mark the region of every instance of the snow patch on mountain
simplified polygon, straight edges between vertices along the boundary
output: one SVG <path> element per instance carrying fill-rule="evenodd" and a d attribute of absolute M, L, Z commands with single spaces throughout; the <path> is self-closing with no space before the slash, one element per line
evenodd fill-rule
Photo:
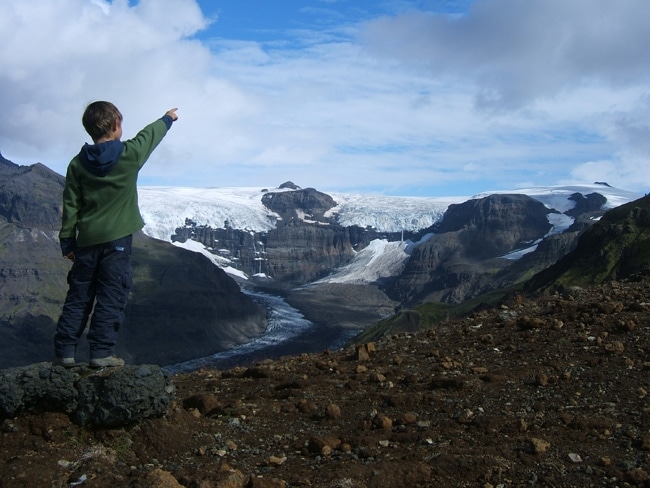
<path fill-rule="evenodd" d="M 174 242 L 173 244 L 178 247 L 194 252 L 202 254 L 208 258 L 213 264 L 223 269 L 227 273 L 234 277 L 244 280 L 248 279 L 247 275 L 241 271 L 231 266 L 232 261 L 228 259 L 213 253 L 201 243 L 190 239 L 189 239 L 184 242 Z"/>
<path fill-rule="evenodd" d="M 410 240 L 390 242 L 384 239 L 372 240 L 368 246 L 356 254 L 352 261 L 329 276 L 314 282 L 314 284 L 329 283 L 363 284 L 376 282 L 380 279 L 400 275 L 414 248 L 434 236 L 429 233 L 416 242 Z"/>
<path fill-rule="evenodd" d="M 550 213 L 547 218 L 552 227 L 545 237 L 561 233 L 568 229 L 574 223 L 574 218 L 564 214 Z M 512 260 L 516 260 L 531 252 L 535 251 L 542 239 L 536 241 L 530 246 L 523 249 L 515 250 L 501 257 Z"/>

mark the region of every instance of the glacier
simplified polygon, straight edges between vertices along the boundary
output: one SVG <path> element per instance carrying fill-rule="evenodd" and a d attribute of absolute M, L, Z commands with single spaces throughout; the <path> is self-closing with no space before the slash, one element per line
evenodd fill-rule
<path fill-rule="evenodd" d="M 569 198 L 576 193 L 586 195 L 596 192 L 607 198 L 606 208 L 612 208 L 639 198 L 640 194 L 615 188 L 605 184 L 595 183 L 576 185 L 533 187 L 510 190 L 487 191 L 471 196 L 437 197 L 405 197 L 354 193 L 328 192 L 337 204 L 326 214 L 344 226 L 371 227 L 381 232 L 419 231 L 430 227 L 440 220 L 450 205 L 485 197 L 491 194 L 524 194 L 540 201 L 548 208 L 557 210 L 561 214 L 548 214 L 552 227 L 550 234 L 563 232 L 573 223 L 573 219 L 563 213 L 575 207 L 575 202 Z M 269 191 L 294 191 L 268 187 L 227 187 L 205 188 L 140 186 L 138 190 L 140 210 L 145 222 L 144 233 L 151 237 L 170 242 L 176 228 L 184 226 L 186 219 L 215 228 L 223 228 L 227 225 L 235 229 L 253 232 L 263 232 L 273 229 L 279 217 L 262 204 L 262 196 Z M 389 273 L 398 273 L 410 255 L 410 249 L 417 244 L 410 241 L 396 242 L 378 240 L 357 254 L 352 262 L 325 279 L 330 282 L 347 283 L 369 283 Z M 189 241 L 173 244 L 205 255 L 216 265 L 240 280 L 248 279 L 240 271 L 230 266 L 229 260 L 211 253 L 200 243 Z M 532 243 L 530 248 L 505 256 L 510 259 L 516 259 L 535 249 L 536 243 Z"/>

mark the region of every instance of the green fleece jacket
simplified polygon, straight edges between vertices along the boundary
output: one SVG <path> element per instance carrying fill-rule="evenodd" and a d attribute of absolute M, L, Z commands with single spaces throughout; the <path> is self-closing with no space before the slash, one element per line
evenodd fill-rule
<path fill-rule="evenodd" d="M 83 247 L 109 242 L 136 232 L 143 228 L 144 224 L 138 207 L 137 180 L 138 174 L 150 155 L 166 134 L 171 124 L 171 117 L 166 120 L 164 117 L 146 126 L 134 138 L 124 142 L 117 140 L 104 142 L 97 144 L 85 144 L 78 155 L 74 157 L 68 165 L 63 196 L 62 225 L 59 234 L 61 241 L 76 239 L 76 246 Z"/>

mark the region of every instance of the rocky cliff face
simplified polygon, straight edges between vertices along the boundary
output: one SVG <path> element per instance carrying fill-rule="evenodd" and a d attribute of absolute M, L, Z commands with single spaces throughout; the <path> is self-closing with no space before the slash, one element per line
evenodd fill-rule
<path fill-rule="evenodd" d="M 399 239 L 397 234 L 380 233 L 373 229 L 363 229 L 357 226 L 341 226 L 332 218 L 324 215 L 337 204 L 330 196 L 316 190 L 308 188 L 282 192 L 269 192 L 263 196 L 262 203 L 279 216 L 275 229 L 267 232 L 257 232 L 233 229 L 227 225 L 222 229 L 199 225 L 188 219 L 184 227 L 177 228 L 172 240 L 183 242 L 188 239 L 193 239 L 212 249 L 217 253 L 234 260 L 236 266 L 250 276 L 258 275 L 258 284 L 284 289 L 311 282 L 325 276 L 351 260 L 356 252 L 364 248 L 373 240 L 378 238 Z M 259 274 L 271 279 L 260 278 Z"/>
<path fill-rule="evenodd" d="M 118 340 L 118 352 L 131 362 L 146 362 L 165 365 L 207 355 L 228 348 L 257 336 L 266 326 L 265 310 L 241 292 L 233 280 L 204 257 L 139 234 L 134 239 L 133 263 L 134 283 L 125 321 Z M 50 360 L 52 355 L 52 338 L 67 289 L 66 277 L 71 264 L 61 257 L 57 235 L 60 224 L 60 204 L 64 178 L 40 164 L 20 166 L 1 158 L 0 163 L 0 369 Z M 81 361 L 87 360 L 83 341 L 77 355 Z"/>
<path fill-rule="evenodd" d="M 327 212 L 337 204 L 330 196 L 313 189 L 301 189 L 293 184 L 285 184 L 282 191 L 269 192 L 263 196 L 262 203 L 279 216 L 274 229 L 265 233 L 233 229 L 226 225 L 224 229 L 213 229 L 187 220 L 185 227 L 177 229 L 173 240 L 194 239 L 235 262 L 238 267 L 261 285 L 284 290 L 290 302 L 302 310 L 304 306 L 312 307 L 316 297 L 310 297 L 305 304 L 298 303 L 307 295 L 320 293 L 322 285 L 295 293 L 292 288 L 323 278 L 348 262 L 374 239 L 396 240 L 433 234 L 432 238 L 414 248 L 403 272 L 398 276 L 372 284 L 387 294 L 384 306 L 396 303 L 408 306 L 423 301 L 437 301 L 458 303 L 484 292 L 507 287 L 524 280 L 554 263 L 573 249 L 579 235 L 604 213 L 606 198 L 596 192 L 585 196 L 577 193 L 570 197 L 576 205 L 566 213 L 575 220 L 571 228 L 561 234 L 548 235 L 551 228 L 549 214 L 558 212 L 525 195 L 493 195 L 450 206 L 441 222 L 429 229 L 422 229 L 417 236 L 379 233 L 372 228 L 342 227 Z M 532 247 L 537 248 L 520 259 L 504 259 L 505 254 Z M 313 316 L 307 309 L 306 315 Z"/>
<path fill-rule="evenodd" d="M 394 284 L 390 294 L 406 304 L 422 301 L 441 301 L 457 303 L 486 289 L 493 276 L 513 263 L 501 257 L 507 253 L 528 247 L 534 242 L 543 238 L 551 228 L 547 216 L 551 211 L 538 201 L 524 195 L 492 195 L 487 197 L 450 206 L 439 225 L 434 227 L 434 236 L 414 250 L 404 271 Z"/>

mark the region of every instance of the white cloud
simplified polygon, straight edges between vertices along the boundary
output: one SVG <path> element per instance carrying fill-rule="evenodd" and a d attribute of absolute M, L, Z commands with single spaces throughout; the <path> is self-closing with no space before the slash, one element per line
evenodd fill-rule
<path fill-rule="evenodd" d="M 644 0 L 522 2 L 518 0 L 477 0 L 464 15 L 452 16 L 413 11 L 356 25 L 342 20 L 338 27 L 329 22 L 321 30 L 282 32 L 275 43 L 221 38 L 218 19 L 211 24 L 195 0 L 142 0 L 134 5 L 126 0 L 6 0 L 0 3 L 0 100 L 5 111 L 0 121 L 0 149 L 5 156 L 24 165 L 40 160 L 63 174 L 68 160 L 88 138 L 79 123 L 83 109 L 92 100 L 109 99 L 121 107 L 126 138 L 173 106 L 179 106 L 179 121 L 143 171 L 141 182 L 185 185 L 268 186 L 291 180 L 304 187 L 346 190 L 361 188 L 407 193 L 413 187 L 452 194 L 466 194 L 465 186 L 512 187 L 518 182 L 552 184 L 570 179 L 605 180 L 636 191 L 650 185 L 650 171 L 635 175 L 634 169 L 647 168 L 650 65 L 645 61 L 650 45 L 650 3 Z M 393 2 L 392 11 L 400 11 L 403 2 Z"/>
<path fill-rule="evenodd" d="M 162 8 L 162 2 L 147 0 L 132 8 L 126 1 L 106 2 L 80 0 L 50 1 L 27 0 L 4 2 L 0 5 L 0 64 L 4 67 L 0 79 L 0 96 L 6 113 L 0 122 L 2 151 L 10 155 L 15 149 L 20 157 L 62 164 L 64 152 L 67 160 L 86 138 L 80 124 L 81 113 L 86 104 L 95 99 L 112 99 L 125 113 L 125 126 L 135 130 L 134 126 L 165 112 L 176 101 L 171 99 L 183 88 L 182 77 L 197 75 L 204 80 L 210 58 L 208 50 L 182 38 L 206 25 L 195 2 L 178 0 L 164 3 L 169 9 Z"/>
<path fill-rule="evenodd" d="M 460 18 L 438 15 L 424 15 L 419 11 L 369 22 L 364 34 L 367 45 L 377 52 L 412 62 L 425 63 L 434 73 L 476 82 L 477 88 L 477 103 L 500 109 L 516 108 L 539 97 L 551 97 L 564 90 L 574 90 L 587 81 L 597 81 L 616 87 L 647 82 L 650 68 L 646 60 L 650 42 L 647 20 L 650 16 L 650 4 L 644 0 L 595 1 L 591 0 L 546 0 L 542 2 L 524 2 L 516 0 L 480 0 L 473 3 L 467 15 Z"/>

